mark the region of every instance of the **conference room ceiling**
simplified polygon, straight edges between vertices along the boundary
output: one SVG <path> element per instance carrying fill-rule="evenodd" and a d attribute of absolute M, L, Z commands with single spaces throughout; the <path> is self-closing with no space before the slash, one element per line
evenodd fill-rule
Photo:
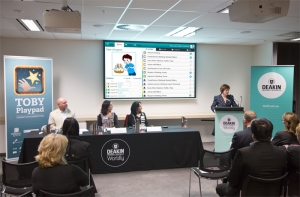
<path fill-rule="evenodd" d="M 290 0 L 290 6 L 287 16 L 263 23 L 245 23 L 231 22 L 228 14 L 216 13 L 220 10 L 232 4 L 234 0 L 68 0 L 67 2 L 70 8 L 81 12 L 81 34 L 57 33 L 51 33 L 46 31 L 38 32 L 26 31 L 16 20 L 21 18 L 37 20 L 44 28 L 43 13 L 46 10 L 56 9 L 60 10 L 62 6 L 62 0 L 1 0 L 0 23 L 0 37 L 30 38 L 39 39 L 62 39 L 85 40 L 116 40 L 139 41 L 170 42 L 182 42 L 214 44 L 255 45 L 270 42 L 286 42 L 293 37 L 287 33 L 296 32 L 300 32 L 300 0 Z M 182 26 L 196 27 L 203 28 L 196 35 L 185 38 L 164 36 L 168 33 Z M 144 25 L 147 27 L 142 31 L 115 30 L 116 24 L 125 24 Z"/>

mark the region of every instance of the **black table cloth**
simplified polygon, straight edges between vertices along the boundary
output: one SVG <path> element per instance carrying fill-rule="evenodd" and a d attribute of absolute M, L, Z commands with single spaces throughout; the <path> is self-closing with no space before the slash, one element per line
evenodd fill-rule
<path fill-rule="evenodd" d="M 167 128 L 163 128 L 161 132 L 133 133 L 132 129 L 128 129 L 126 134 L 114 134 L 104 133 L 104 135 L 92 135 L 89 131 L 79 136 L 82 140 L 90 143 L 94 159 L 94 168 L 92 174 L 118 172 L 124 172 L 142 170 L 149 170 L 188 167 L 197 166 L 200 152 L 203 149 L 201 137 L 199 132 L 191 128 L 183 128 L 179 126 L 170 126 Z M 34 156 L 36 156 L 38 146 L 44 135 L 36 131 L 32 131 L 24 139 L 21 152 L 19 158 L 19 163 L 24 163 L 34 161 Z"/>

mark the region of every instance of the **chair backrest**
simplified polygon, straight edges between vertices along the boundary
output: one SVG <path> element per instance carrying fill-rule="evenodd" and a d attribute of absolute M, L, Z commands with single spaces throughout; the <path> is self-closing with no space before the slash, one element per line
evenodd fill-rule
<path fill-rule="evenodd" d="M 89 170 L 88 157 L 84 157 L 80 158 L 75 158 L 69 159 L 71 158 L 65 158 L 67 159 L 67 163 L 70 164 L 71 164 L 75 165 L 79 167 L 85 172 L 88 174 L 89 174 Z"/>
<path fill-rule="evenodd" d="M 283 193 L 283 185 L 284 179 L 288 173 L 286 173 L 282 176 L 277 178 L 268 179 L 264 179 L 255 177 L 248 175 L 244 182 L 242 187 L 241 194 L 242 197 L 246 196 L 261 197 L 261 196 L 268 197 L 280 197 Z"/>
<path fill-rule="evenodd" d="M 93 186 L 92 186 L 87 189 L 82 191 L 69 194 L 57 194 L 48 192 L 41 190 L 39 192 L 39 196 L 43 196 L 60 197 L 70 197 L 87 196 L 93 196 L 94 194 L 94 190 Z"/>
<path fill-rule="evenodd" d="M 287 188 L 287 196 L 289 197 L 300 196 L 300 186 L 299 188 L 300 182 L 300 172 L 296 172 L 294 173 L 293 173 L 288 181 Z"/>
<path fill-rule="evenodd" d="M 213 172 L 217 173 L 227 171 L 230 169 L 231 165 L 231 151 L 234 149 L 230 149 L 230 150 L 223 152 L 216 152 L 205 150 L 202 151 L 200 156 L 199 169 L 203 171 L 209 172 Z"/>
<path fill-rule="evenodd" d="M 3 185 L 15 188 L 19 188 L 30 187 L 32 186 L 32 178 L 31 178 L 33 170 L 39 165 L 37 161 L 32 162 L 28 163 L 19 163 L 19 164 L 7 162 L 4 158 L 2 161 L 2 174 L 3 172 L 2 179 Z"/>
<path fill-rule="evenodd" d="M 130 114 L 127 114 L 124 121 L 124 127 L 128 127 L 127 126 Z"/>

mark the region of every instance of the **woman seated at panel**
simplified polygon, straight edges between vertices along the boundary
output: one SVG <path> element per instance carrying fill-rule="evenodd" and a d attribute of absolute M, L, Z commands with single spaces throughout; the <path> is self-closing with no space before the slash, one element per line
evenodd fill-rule
<path fill-rule="evenodd" d="M 297 114 L 290 112 L 286 112 L 288 113 L 284 113 L 282 117 L 282 121 L 284 125 L 285 128 L 284 131 L 277 132 L 271 142 L 275 145 L 278 146 L 294 144 L 298 144 L 299 143 L 295 134 L 296 128 L 299 123 L 299 118 Z"/>
<path fill-rule="evenodd" d="M 68 143 L 68 139 L 64 136 L 60 134 L 54 134 L 52 133 L 43 138 L 38 148 L 38 155 L 35 157 L 40 166 L 35 168 L 32 174 L 32 184 L 33 192 L 39 197 L 39 190 L 43 190 L 48 192 L 60 194 L 67 194 L 76 192 L 81 191 L 79 186 L 83 187 L 89 184 L 88 176 L 83 170 L 78 167 L 74 165 L 68 165 L 64 157 L 66 152 L 66 148 Z"/>
<path fill-rule="evenodd" d="M 70 117 L 65 119 L 62 128 L 63 135 L 67 136 L 68 140 L 68 145 L 66 151 L 65 157 L 67 161 L 71 161 L 86 157 L 88 158 L 88 164 L 91 171 L 93 168 L 93 164 L 94 164 L 92 152 L 89 143 L 81 140 L 79 137 L 79 124 L 75 118 Z M 93 180 L 92 175 L 90 175 L 91 185 L 93 185 L 95 189 L 94 193 L 97 193 L 96 187 Z M 81 167 L 84 168 L 84 166 Z"/>
<path fill-rule="evenodd" d="M 147 120 L 146 114 L 143 112 L 142 111 L 142 106 L 141 102 L 137 101 L 136 100 L 133 104 L 132 102 L 131 110 L 131 114 L 129 116 L 127 126 L 133 126 L 138 120 L 140 123 L 140 125 L 145 126 L 149 126 L 149 124 Z"/>
<path fill-rule="evenodd" d="M 106 126 L 104 127 L 109 128 L 118 127 L 118 118 L 116 114 L 117 113 L 112 112 L 113 106 L 111 101 L 105 100 L 102 104 L 101 113 L 98 115 L 97 120 L 98 126 Z"/>

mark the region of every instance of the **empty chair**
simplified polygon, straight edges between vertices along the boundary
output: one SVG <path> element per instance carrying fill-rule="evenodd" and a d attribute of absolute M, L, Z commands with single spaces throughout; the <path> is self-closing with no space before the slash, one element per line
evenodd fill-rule
<path fill-rule="evenodd" d="M 74 197 L 83 196 L 87 197 L 90 196 L 90 197 L 94 196 L 94 191 L 93 193 L 94 189 L 93 186 L 89 187 L 88 189 L 81 191 L 69 194 L 57 194 L 48 192 L 41 190 L 39 192 L 39 196 L 43 196 L 60 197 Z"/>
<path fill-rule="evenodd" d="M 243 184 L 240 194 L 241 197 L 247 197 L 245 196 L 252 197 L 262 197 L 260 196 L 269 197 L 279 197 L 283 195 L 283 185 L 284 179 L 287 175 L 289 173 L 285 173 L 283 176 L 276 178 L 267 179 L 259 178 L 248 175 Z"/>
<path fill-rule="evenodd" d="M 130 114 L 127 114 L 124 121 L 124 127 L 128 127 L 127 126 Z"/>
<path fill-rule="evenodd" d="M 201 186 L 201 182 L 200 178 L 204 178 L 212 180 L 217 180 L 217 184 L 219 179 L 223 179 L 228 176 L 228 172 L 231 166 L 231 151 L 234 149 L 230 149 L 230 150 L 223 152 L 216 152 L 205 150 L 202 151 L 200 157 L 199 167 L 192 167 L 190 172 L 189 191 L 189 195 L 190 197 L 191 183 L 191 172 L 193 171 L 196 176 L 198 177 L 199 181 L 200 196 L 202 196 Z"/>
<path fill-rule="evenodd" d="M 21 163 L 19 164 L 7 162 L 4 158 L 2 161 L 2 185 L 3 183 L 2 193 L 6 194 L 17 195 L 23 195 L 28 194 L 32 192 L 32 180 L 31 176 L 33 171 L 37 166 L 38 168 L 38 164 L 36 161 L 28 163 Z"/>

